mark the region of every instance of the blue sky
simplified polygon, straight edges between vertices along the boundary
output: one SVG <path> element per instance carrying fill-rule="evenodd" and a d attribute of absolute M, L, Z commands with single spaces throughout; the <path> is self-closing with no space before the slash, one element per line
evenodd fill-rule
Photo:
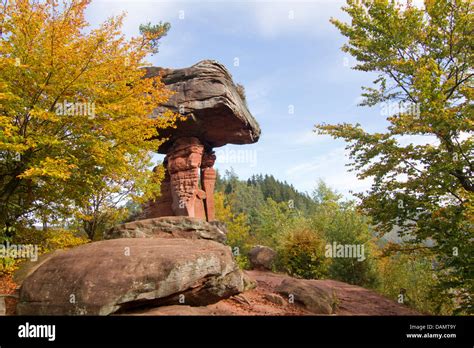
<path fill-rule="evenodd" d="M 375 75 L 353 70 L 354 60 L 339 49 L 346 40 L 329 21 L 330 17 L 348 19 L 340 9 L 344 2 L 336 0 L 318 0 L 301 2 L 289 1 L 162 1 L 144 0 L 140 1 L 94 0 L 87 11 L 87 18 L 92 25 L 96 25 L 110 16 L 126 11 L 127 17 L 123 30 L 128 35 L 137 35 L 139 23 L 166 21 L 171 23 L 171 31 L 162 41 L 159 54 L 148 59 L 154 65 L 174 68 L 190 66 L 203 59 L 214 59 L 225 65 L 235 81 L 245 86 L 249 108 L 261 126 L 262 135 L 258 143 L 250 145 L 229 145 L 216 150 L 218 157 L 216 167 L 222 172 L 232 167 L 241 178 L 247 178 L 253 174 L 266 173 L 292 184 L 301 191 L 311 192 L 320 178 L 338 191 L 349 197 L 349 191 L 358 192 L 369 187 L 370 181 L 359 181 L 345 165 L 348 161 L 344 142 L 312 133 L 315 123 L 359 122 L 368 131 L 382 130 L 386 125 L 385 118 L 381 114 L 381 107 L 365 108 L 356 106 L 360 99 L 361 86 L 370 84 Z"/>

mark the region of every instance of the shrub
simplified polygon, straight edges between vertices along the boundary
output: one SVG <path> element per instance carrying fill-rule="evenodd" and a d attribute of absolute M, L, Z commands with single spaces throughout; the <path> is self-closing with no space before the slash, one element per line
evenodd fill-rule
<path fill-rule="evenodd" d="M 55 230 L 50 230 L 46 233 L 46 237 L 44 242 L 41 246 L 42 252 L 44 253 L 60 249 L 66 249 L 81 245 L 90 241 L 87 238 L 82 236 L 76 236 L 72 231 L 61 229 L 53 229 Z"/>
<path fill-rule="evenodd" d="M 294 229 L 298 226 L 302 226 L 306 223 L 305 219 L 299 216 L 297 211 L 289 206 L 288 202 L 277 202 L 270 198 L 267 198 L 265 202 L 258 210 L 256 216 L 256 220 L 251 233 L 255 236 L 256 242 L 255 244 L 259 244 L 271 247 L 272 248 L 278 248 L 279 240 L 283 234 Z"/>
<path fill-rule="evenodd" d="M 304 227 L 300 227 L 282 234 L 279 241 L 278 254 L 278 267 L 290 274 L 294 276 L 310 279 L 324 277 L 327 272 L 328 260 L 325 256 L 324 250 L 325 246 L 325 240 L 316 232 Z"/>
<path fill-rule="evenodd" d="M 17 233 L 14 239 L 14 244 L 31 244 L 38 245 L 39 253 L 41 254 L 53 251 L 59 249 L 65 249 L 87 243 L 90 240 L 85 237 L 77 234 L 73 231 L 61 228 L 50 228 L 47 230 L 40 230 L 33 228 L 23 228 L 17 230 Z"/>
<path fill-rule="evenodd" d="M 21 260 L 8 257 L 4 257 L 0 258 L 0 276 L 13 274 L 18 268 L 19 266 L 20 261 Z"/>
<path fill-rule="evenodd" d="M 364 261 L 359 261 L 354 258 L 331 258 L 329 269 L 329 277 L 352 284 L 369 287 L 375 287 L 377 283 L 377 277 L 373 254 L 376 247 L 374 243 L 369 219 L 358 211 L 354 202 L 350 201 L 343 201 L 342 196 L 330 188 L 321 180 L 313 193 L 313 199 L 317 204 L 310 217 L 310 223 L 311 229 L 320 231 L 329 244 L 364 246 Z"/>
<path fill-rule="evenodd" d="M 225 223 L 227 230 L 227 244 L 231 247 L 238 265 L 243 269 L 249 269 L 249 261 L 247 255 L 248 252 L 252 243 L 250 233 L 250 228 L 248 224 L 247 217 L 244 213 L 236 214 L 232 212 L 230 205 L 225 203 L 225 197 L 223 193 L 217 192 L 215 195 L 215 208 L 217 221 L 218 220 Z"/>
<path fill-rule="evenodd" d="M 89 240 L 85 237 L 76 235 L 73 231 L 57 228 L 51 228 L 47 230 L 41 230 L 34 228 L 21 227 L 15 230 L 14 237 L 10 237 L 4 233 L 0 235 L 0 244 L 8 243 L 17 245 L 22 244 L 26 245 L 30 244 L 38 246 L 38 254 L 42 254 L 54 251 L 54 250 L 71 248 L 89 242 Z M 5 257 L 0 259 L 0 275 L 10 275 L 14 273 L 25 259 L 17 258 Z"/>
<path fill-rule="evenodd" d="M 396 301 L 402 302 L 407 305 L 415 309 L 425 313 L 447 315 L 451 315 L 454 308 L 454 303 L 444 298 L 440 298 L 438 293 L 435 291 L 438 283 L 438 278 L 435 271 L 432 266 L 433 259 L 422 255 L 408 255 L 399 253 L 389 256 L 380 257 L 378 264 L 380 279 L 379 292 Z"/>

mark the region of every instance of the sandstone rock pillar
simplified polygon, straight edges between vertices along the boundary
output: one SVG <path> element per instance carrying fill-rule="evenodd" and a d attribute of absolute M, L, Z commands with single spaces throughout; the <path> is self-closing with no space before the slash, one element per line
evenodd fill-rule
<path fill-rule="evenodd" d="M 202 205 L 202 201 L 196 204 L 196 200 L 201 198 L 203 195 L 199 187 L 200 169 L 204 147 L 198 139 L 194 137 L 183 137 L 176 140 L 167 155 L 168 161 L 167 167 L 170 177 L 170 188 L 172 199 L 172 208 L 174 215 L 179 216 L 200 217 L 195 214 L 196 206 Z"/>
<path fill-rule="evenodd" d="M 216 171 L 213 167 L 216 159 L 215 153 L 211 150 L 204 153 L 202 158 L 201 171 L 201 185 L 206 195 L 205 204 L 205 209 L 207 221 L 214 221 L 215 219 L 214 196 L 214 192 L 216 177 L 217 176 Z"/>
<path fill-rule="evenodd" d="M 155 218 L 165 216 L 185 216 L 198 218 L 204 220 L 211 221 L 215 221 L 214 194 L 215 183 L 217 174 L 213 167 L 216 159 L 215 153 L 209 148 L 205 148 L 198 138 L 192 137 L 184 137 L 176 140 L 168 151 L 163 163 L 165 170 L 165 176 L 161 186 L 161 194 L 158 198 L 143 205 L 143 212 L 139 218 L 144 219 Z"/>

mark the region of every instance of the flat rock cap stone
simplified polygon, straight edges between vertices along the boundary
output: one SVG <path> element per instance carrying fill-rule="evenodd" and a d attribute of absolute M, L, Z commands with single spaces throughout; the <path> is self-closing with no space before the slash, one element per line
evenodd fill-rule
<path fill-rule="evenodd" d="M 228 144 L 250 144 L 258 141 L 261 131 L 257 122 L 248 110 L 245 102 L 239 94 L 230 74 L 224 66 L 213 60 L 204 60 L 188 68 L 176 69 L 169 69 L 157 67 L 147 67 L 146 79 L 160 75 L 163 82 L 168 88 L 176 92 L 167 102 L 155 110 L 156 115 L 167 109 L 186 115 L 186 121 L 177 121 L 177 127 L 164 130 L 160 130 L 160 137 L 168 137 L 168 141 L 162 144 L 158 150 L 159 153 L 166 153 L 175 140 L 182 137 L 196 137 L 205 145 L 210 148 L 218 147 Z"/>

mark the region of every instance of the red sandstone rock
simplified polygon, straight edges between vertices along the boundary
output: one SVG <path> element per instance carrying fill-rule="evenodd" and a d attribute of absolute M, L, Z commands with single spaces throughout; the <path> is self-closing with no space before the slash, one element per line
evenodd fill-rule
<path fill-rule="evenodd" d="M 212 148 L 222 146 L 229 143 L 238 144 L 246 144 L 258 141 L 260 134 L 260 127 L 249 111 L 225 67 L 215 61 L 204 60 L 188 68 L 180 69 L 147 68 L 146 78 L 160 75 L 162 80 L 168 88 L 176 92 L 167 103 L 155 110 L 156 115 L 168 109 L 186 116 L 184 121 L 178 121 L 176 128 L 160 130 L 160 137 L 168 138 L 157 151 L 167 155 L 164 162 L 167 172 L 163 182 L 160 197 L 145 204 L 140 218 L 145 219 L 173 215 L 194 217 L 210 221 L 215 220 L 214 203 L 214 191 L 216 172 L 213 166 L 216 158 Z"/>
<path fill-rule="evenodd" d="M 216 221 L 208 222 L 202 219 L 180 216 L 166 216 L 155 218 L 135 221 L 117 225 L 104 233 L 104 239 L 131 238 L 175 238 L 198 239 L 204 239 L 211 240 L 225 244 L 227 230 L 223 224 Z"/>
<path fill-rule="evenodd" d="M 168 152 L 167 157 L 168 164 L 167 169 L 169 173 L 171 185 L 170 185 L 172 200 L 172 208 L 174 215 L 196 217 L 196 200 L 201 199 L 198 197 L 199 189 L 200 168 L 204 147 L 197 138 L 191 137 L 189 138 L 181 138 L 176 141 Z M 202 219 L 202 208 L 198 202 L 198 214 Z"/>
<path fill-rule="evenodd" d="M 228 144 L 248 144 L 257 142 L 261 132 L 258 124 L 251 114 L 238 92 L 230 74 L 224 66 L 215 61 L 209 60 L 204 60 L 190 67 L 181 69 L 165 69 L 157 67 L 146 68 L 147 72 L 146 78 L 161 75 L 161 79 L 168 88 L 176 92 L 164 105 L 156 110 L 157 115 L 166 109 L 185 115 L 187 120 L 177 122 L 177 128 L 172 128 L 160 131 L 160 137 L 166 137 L 170 139 L 162 144 L 157 152 L 166 154 L 177 139 L 184 137 L 196 137 L 209 148 L 219 147 Z"/>
<path fill-rule="evenodd" d="M 165 177 L 162 183 L 161 190 L 161 196 L 156 199 L 145 204 L 140 219 L 147 219 L 165 216 L 185 216 L 194 217 L 209 221 L 215 220 L 214 203 L 214 191 L 216 176 L 216 172 L 213 167 L 216 157 L 213 151 L 204 152 L 204 147 L 196 137 L 178 139 L 170 149 L 164 163 L 166 167 Z"/>
<path fill-rule="evenodd" d="M 336 304 L 333 308 L 331 315 L 371 315 L 376 316 L 417 315 L 421 314 L 406 306 L 389 299 L 371 290 L 334 280 L 302 280 L 293 278 L 287 275 L 263 271 L 244 271 L 245 274 L 257 283 L 256 288 L 248 290 L 240 294 L 207 306 L 192 307 L 184 305 L 164 306 L 149 308 L 128 312 L 129 315 L 241 315 L 263 316 L 270 315 L 274 316 L 329 315 L 316 306 L 310 304 L 318 298 L 311 299 L 312 296 L 316 297 L 320 293 L 325 293 L 329 296 L 335 296 Z M 291 302 L 288 295 L 279 296 L 277 292 L 293 282 L 309 282 L 303 293 L 301 288 L 297 296 L 292 298 L 297 300 Z M 245 297 L 246 301 L 240 301 L 241 297 Z"/>
<path fill-rule="evenodd" d="M 217 175 L 217 171 L 213 168 L 216 158 L 215 154 L 212 152 L 206 152 L 203 156 L 201 167 L 201 184 L 206 194 L 206 198 L 204 202 L 207 221 L 211 221 L 215 220 L 214 194 L 215 183 Z"/>
<path fill-rule="evenodd" d="M 244 288 L 243 274 L 233 260 L 230 248 L 222 244 L 207 240 L 151 238 L 123 238 L 85 244 L 54 255 L 43 263 L 23 281 L 20 291 L 20 298 L 17 308 L 18 315 L 106 315 L 150 303 L 154 305 L 182 303 L 197 306 L 213 303 L 241 292 Z"/>

